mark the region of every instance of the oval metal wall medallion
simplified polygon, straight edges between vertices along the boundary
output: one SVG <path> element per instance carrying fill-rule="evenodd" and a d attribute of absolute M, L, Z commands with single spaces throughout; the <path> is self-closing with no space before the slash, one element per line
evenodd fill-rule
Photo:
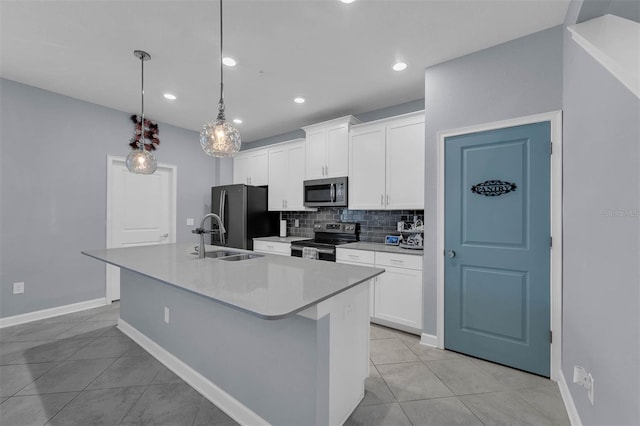
<path fill-rule="evenodd" d="M 498 180 L 487 180 L 487 181 L 471 186 L 471 192 L 481 195 L 490 196 L 498 196 L 506 194 L 513 191 L 517 188 L 516 184 L 504 181 Z"/>

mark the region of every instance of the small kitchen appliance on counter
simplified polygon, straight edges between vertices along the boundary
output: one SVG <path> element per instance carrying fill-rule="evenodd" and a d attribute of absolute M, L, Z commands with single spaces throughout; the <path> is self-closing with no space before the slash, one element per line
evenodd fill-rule
<path fill-rule="evenodd" d="M 343 244 L 355 242 L 359 241 L 359 233 L 360 227 L 358 223 L 350 222 L 316 222 L 314 225 L 314 238 L 310 239 L 291 242 L 291 256 L 309 258 L 334 262 L 336 261 L 336 246 Z"/>

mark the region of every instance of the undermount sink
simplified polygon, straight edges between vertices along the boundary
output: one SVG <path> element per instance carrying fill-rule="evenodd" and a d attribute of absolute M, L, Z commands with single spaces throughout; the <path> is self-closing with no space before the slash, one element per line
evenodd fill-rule
<path fill-rule="evenodd" d="M 263 255 L 253 254 L 237 254 L 239 255 L 234 255 L 225 257 L 221 257 L 220 260 L 229 261 L 235 261 L 248 260 L 250 259 L 263 257 Z"/>
<path fill-rule="evenodd" d="M 222 250 L 218 250 L 216 251 L 205 251 L 205 257 L 212 258 L 221 258 L 231 256 L 240 255 L 244 253 L 240 252 Z M 199 254 L 197 252 L 192 252 L 191 254 L 195 255 Z"/>
<path fill-rule="evenodd" d="M 238 261 L 251 259 L 256 258 L 263 257 L 263 255 L 248 253 L 239 252 L 233 251 L 219 250 L 214 251 L 205 251 L 205 257 L 210 258 L 218 259 L 228 261 Z M 190 254 L 196 255 L 199 253 L 193 252 Z"/>

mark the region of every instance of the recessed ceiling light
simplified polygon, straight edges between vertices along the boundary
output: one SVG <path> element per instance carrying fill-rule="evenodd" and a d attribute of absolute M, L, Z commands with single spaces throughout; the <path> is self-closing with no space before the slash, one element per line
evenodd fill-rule
<path fill-rule="evenodd" d="M 165 98 L 169 100 L 175 100 L 177 99 L 176 96 L 170 93 L 165 93 L 163 94 L 164 98 Z"/>
<path fill-rule="evenodd" d="M 392 67 L 394 71 L 402 71 L 406 69 L 407 68 L 407 64 L 403 62 L 397 62 L 397 63 L 392 66 L 394 67 Z"/>
<path fill-rule="evenodd" d="M 349 4 L 354 2 L 356 0 L 340 0 L 342 3 Z"/>
<path fill-rule="evenodd" d="M 224 65 L 231 67 L 233 67 L 237 65 L 237 61 L 234 59 L 230 57 L 223 57 L 222 61 Z"/>
<path fill-rule="evenodd" d="M 299 104 L 305 103 L 305 98 L 301 97 L 296 97 L 295 99 L 294 97 L 294 102 L 298 103 Z"/>
<path fill-rule="evenodd" d="M 242 119 L 237 118 L 233 119 L 233 122 L 236 124 L 242 124 L 243 121 L 241 120 Z"/>

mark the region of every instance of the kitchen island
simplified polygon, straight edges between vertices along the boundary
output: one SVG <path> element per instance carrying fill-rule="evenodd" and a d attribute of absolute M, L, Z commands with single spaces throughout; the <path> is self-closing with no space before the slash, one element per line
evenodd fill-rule
<path fill-rule="evenodd" d="M 121 299 L 119 328 L 206 397 L 241 424 L 308 425 L 342 424 L 364 396 L 364 381 L 368 373 L 368 285 L 362 285 L 385 270 L 271 255 L 233 261 L 229 258 L 196 258 L 192 244 L 163 245 L 87 251 L 84 254 L 121 268 Z M 206 246 L 208 252 L 227 249 L 214 246 Z"/>

